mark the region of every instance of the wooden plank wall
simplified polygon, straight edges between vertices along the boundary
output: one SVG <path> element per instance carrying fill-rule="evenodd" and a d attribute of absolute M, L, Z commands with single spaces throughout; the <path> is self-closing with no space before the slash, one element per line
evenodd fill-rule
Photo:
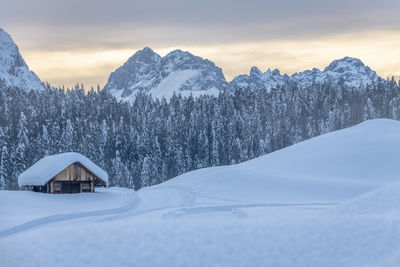
<path fill-rule="evenodd" d="M 54 177 L 53 181 L 92 181 L 96 178 L 95 177 L 92 173 L 80 164 L 78 163 L 74 163 L 65 169 Z"/>
<path fill-rule="evenodd" d="M 100 179 L 90 171 L 81 164 L 79 163 L 74 163 L 69 166 L 59 173 L 54 178 L 50 180 L 47 190 L 47 192 L 53 193 L 60 192 L 61 188 L 63 182 L 78 182 L 85 183 L 89 182 L 88 185 L 84 185 L 84 188 L 90 190 L 90 192 L 94 192 L 94 188 L 95 184 L 100 183 L 98 184 L 103 184 L 102 180 Z M 81 192 L 82 190 L 82 183 L 81 185 Z"/>

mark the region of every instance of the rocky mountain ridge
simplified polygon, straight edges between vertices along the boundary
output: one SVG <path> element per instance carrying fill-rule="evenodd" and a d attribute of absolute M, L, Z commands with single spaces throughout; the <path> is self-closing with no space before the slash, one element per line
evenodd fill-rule
<path fill-rule="evenodd" d="M 236 76 L 232 81 L 227 82 L 220 68 L 207 59 L 203 59 L 183 50 L 175 50 L 162 57 L 147 47 L 133 55 L 126 63 L 111 74 L 104 89 L 114 95 L 118 100 L 133 101 L 137 92 L 146 92 L 157 98 L 169 98 L 175 93 L 183 96 L 216 95 L 226 89 L 232 92 L 238 89 L 261 90 L 270 90 L 282 85 L 286 82 L 292 82 L 303 88 L 310 86 L 314 83 L 330 82 L 334 85 L 341 83 L 351 88 L 363 88 L 367 85 L 382 79 L 359 59 L 347 57 L 333 61 L 322 71 L 316 68 L 296 73 L 290 76 L 286 74 L 281 74 L 278 69 L 262 72 L 256 67 L 252 67 L 249 74 Z"/>

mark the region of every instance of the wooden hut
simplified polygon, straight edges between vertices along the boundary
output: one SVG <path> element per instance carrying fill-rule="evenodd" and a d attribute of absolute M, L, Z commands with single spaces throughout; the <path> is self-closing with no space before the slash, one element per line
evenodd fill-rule
<path fill-rule="evenodd" d="M 108 182 L 108 174 L 86 157 L 78 153 L 72 152 L 59 154 L 45 157 L 37 162 L 21 174 L 18 178 L 18 182 L 21 189 L 47 193 L 69 193 L 94 192 L 96 186 L 107 186 Z"/>

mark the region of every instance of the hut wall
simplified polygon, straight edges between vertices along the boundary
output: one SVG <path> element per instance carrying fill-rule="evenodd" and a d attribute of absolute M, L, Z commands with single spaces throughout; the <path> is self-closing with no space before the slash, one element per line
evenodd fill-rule
<path fill-rule="evenodd" d="M 54 177 L 48 184 L 48 188 L 50 193 L 76 193 L 77 191 L 82 192 L 94 192 L 94 185 L 105 185 L 105 183 L 80 163 L 74 163 L 69 166 Z"/>
<path fill-rule="evenodd" d="M 82 165 L 78 163 L 74 163 L 65 169 L 54 177 L 53 181 L 93 181 L 96 177 L 88 170 Z"/>

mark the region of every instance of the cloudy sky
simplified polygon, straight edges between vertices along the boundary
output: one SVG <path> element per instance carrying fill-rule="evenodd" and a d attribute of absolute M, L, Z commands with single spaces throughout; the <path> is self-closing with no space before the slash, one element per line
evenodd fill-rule
<path fill-rule="evenodd" d="M 229 0 L 204 0 L 200 1 L 180 0 L 148 0 L 144 1 L 128 0 L 115 0 L 111 1 L 99 0 L 62 0 L 0 0 L 0 26 L 11 35 L 18 45 L 23 56 L 32 70 L 36 72 L 42 80 L 47 81 L 56 86 L 62 84 L 70 86 L 79 82 L 87 87 L 99 84 L 103 87 L 109 74 L 129 58 L 132 54 L 146 46 L 150 47 L 161 55 L 178 48 L 209 59 L 222 68 L 227 79 L 230 80 L 236 75 L 249 72 L 251 66 L 256 65 L 263 71 L 276 68 L 287 74 L 315 67 L 324 68 L 334 59 L 346 56 L 357 57 L 384 77 L 400 74 L 400 0 L 394 0 L 278 0 L 249 0 L 245 1 Z"/>

